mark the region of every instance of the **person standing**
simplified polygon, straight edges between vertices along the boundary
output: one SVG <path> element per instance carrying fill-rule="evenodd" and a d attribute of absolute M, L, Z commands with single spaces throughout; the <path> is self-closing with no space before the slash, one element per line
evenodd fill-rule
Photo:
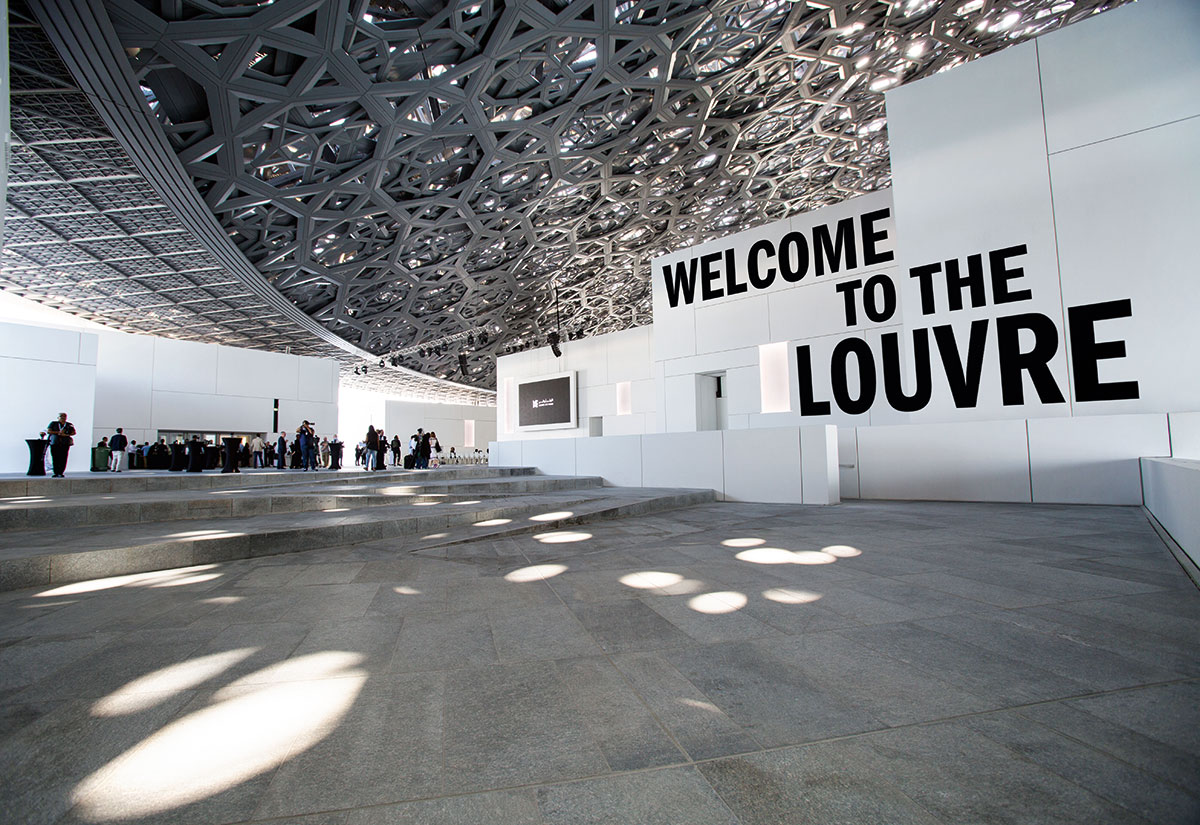
<path fill-rule="evenodd" d="M 108 470 L 114 472 L 120 472 L 122 467 L 126 449 L 128 445 L 128 439 L 123 433 L 123 428 L 117 427 L 115 433 L 109 440 L 110 455 Z"/>
<path fill-rule="evenodd" d="M 52 477 L 65 478 L 65 471 L 70 447 L 73 443 L 73 437 L 76 433 L 74 426 L 68 421 L 66 412 L 61 412 L 56 419 L 49 424 L 47 428 L 53 467 Z"/>
<path fill-rule="evenodd" d="M 374 463 L 378 458 L 379 440 L 378 435 L 373 425 L 369 425 L 365 440 L 364 470 L 374 470 Z"/>
<path fill-rule="evenodd" d="M 375 470 L 386 470 L 386 465 L 387 454 L 389 447 L 389 442 L 382 428 L 378 433 L 378 449 Z"/>
<path fill-rule="evenodd" d="M 254 438 L 250 441 L 249 447 L 253 457 L 253 468 L 265 467 L 264 455 L 265 447 L 266 446 L 260 434 L 255 434 Z"/>
<path fill-rule="evenodd" d="M 392 461 L 393 466 L 397 466 L 400 465 L 402 445 L 398 435 L 399 434 L 393 436 L 391 443 Z"/>
<path fill-rule="evenodd" d="M 315 431 L 308 420 L 304 420 L 297 430 L 297 441 L 301 457 L 301 466 L 303 471 L 307 471 L 311 467 L 315 472 L 318 468 L 316 460 L 317 446 L 315 439 Z"/>
<path fill-rule="evenodd" d="M 428 469 L 431 450 L 430 435 L 419 428 L 418 431 L 418 441 L 416 469 Z"/>
<path fill-rule="evenodd" d="M 276 447 L 277 459 L 277 469 L 281 470 L 286 468 L 286 459 L 288 452 L 288 446 L 286 433 L 280 432 Z"/>
<path fill-rule="evenodd" d="M 320 457 L 320 466 L 327 469 L 330 465 L 330 446 L 328 438 L 322 438 L 319 449 Z"/>

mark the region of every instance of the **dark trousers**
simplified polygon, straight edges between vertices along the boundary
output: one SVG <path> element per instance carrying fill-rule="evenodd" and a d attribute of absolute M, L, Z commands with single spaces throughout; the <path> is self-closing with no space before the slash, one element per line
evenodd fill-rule
<path fill-rule="evenodd" d="M 65 469 L 67 464 L 70 445 L 54 443 L 50 447 L 53 470 L 53 475 L 60 476 L 65 474 Z"/>
<path fill-rule="evenodd" d="M 305 448 L 303 451 L 303 468 L 317 470 L 316 449 L 310 446 Z"/>

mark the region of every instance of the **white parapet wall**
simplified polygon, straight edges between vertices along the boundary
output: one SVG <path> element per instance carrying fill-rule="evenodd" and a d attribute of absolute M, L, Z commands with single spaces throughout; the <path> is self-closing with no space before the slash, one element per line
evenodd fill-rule
<path fill-rule="evenodd" d="M 721 500 L 775 503 L 839 504 L 837 438 L 833 426 L 816 425 L 802 428 L 793 427 L 578 438 L 566 438 L 500 441 L 491 444 L 490 459 L 492 466 L 532 466 L 547 474 L 601 477 L 607 485 L 619 486 L 713 489 Z"/>
<path fill-rule="evenodd" d="M 1144 482 L 1145 506 L 1153 515 L 1195 565 L 1200 566 L 1200 460 L 1146 458 L 1141 460 L 1141 469 Z"/>

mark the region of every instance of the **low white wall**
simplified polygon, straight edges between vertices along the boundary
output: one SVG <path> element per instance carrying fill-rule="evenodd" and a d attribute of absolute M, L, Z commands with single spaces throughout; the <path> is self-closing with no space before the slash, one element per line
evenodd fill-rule
<path fill-rule="evenodd" d="M 618 486 L 714 489 L 719 499 L 733 501 L 825 504 L 838 502 L 836 436 L 833 426 L 645 434 L 641 435 L 499 441 L 491 445 L 490 462 L 492 466 L 532 466 L 551 475 L 600 476 L 607 485 Z"/>
<path fill-rule="evenodd" d="M 1140 461 L 1145 495 L 1145 506 L 1149 510 L 1194 563 L 1200 565 L 1200 510 L 1197 506 L 1200 501 L 1200 460 L 1145 458 Z"/>
<path fill-rule="evenodd" d="M 96 383 L 97 336 L 91 333 L 6 323 L 0 323 L 0 386 L 4 387 L 5 399 L 0 405 L 0 431 L 7 435 L 0 443 L 0 473 L 25 473 L 29 465 L 29 454 L 25 439 L 36 438 L 60 412 L 67 412 L 70 421 L 76 428 L 75 445 L 69 453 L 68 472 L 86 472 L 90 466 L 90 446 L 96 439 L 89 440 L 93 430 L 93 407 Z"/>

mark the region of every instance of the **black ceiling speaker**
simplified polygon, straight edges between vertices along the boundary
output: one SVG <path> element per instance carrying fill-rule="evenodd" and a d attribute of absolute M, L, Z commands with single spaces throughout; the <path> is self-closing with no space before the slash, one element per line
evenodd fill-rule
<path fill-rule="evenodd" d="M 464 377 L 468 377 L 469 371 L 466 354 L 464 353 L 459 353 L 458 359 L 461 372 Z"/>
<path fill-rule="evenodd" d="M 562 357 L 562 352 L 559 345 L 561 340 L 558 331 L 551 331 L 548 335 L 548 341 L 555 357 Z"/>

